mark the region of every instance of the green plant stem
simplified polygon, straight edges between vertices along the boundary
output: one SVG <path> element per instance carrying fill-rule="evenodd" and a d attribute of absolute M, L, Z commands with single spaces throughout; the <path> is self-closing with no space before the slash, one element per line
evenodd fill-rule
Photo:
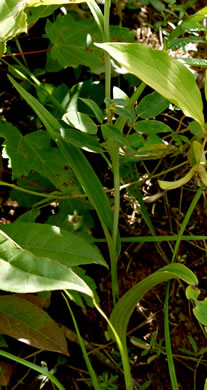
<path fill-rule="evenodd" d="M 114 214 L 113 225 L 112 238 L 115 244 L 117 240 L 118 228 L 119 215 L 120 203 L 120 181 L 119 162 L 119 146 L 117 145 L 115 145 L 114 158 L 112 159 L 113 163 L 114 183 L 115 200 L 114 203 Z"/>
<path fill-rule="evenodd" d="M 15 40 L 17 47 L 19 51 L 19 53 L 23 53 L 23 51 L 20 43 L 18 38 L 15 38 Z M 22 58 L 27 69 L 29 70 L 29 68 L 24 54 L 22 54 Z"/>
<path fill-rule="evenodd" d="M 118 231 L 119 222 L 120 202 L 120 183 L 119 160 L 119 147 L 118 143 L 111 142 L 108 143 L 109 152 L 111 156 L 114 179 L 114 203 L 113 222 L 113 226 L 112 237 L 115 248 L 117 243 Z M 114 304 L 118 298 L 118 281 L 117 273 L 117 257 L 111 260 L 111 265 L 113 262 L 113 267 L 114 273 L 112 282 L 113 298 Z M 128 108 L 129 112 L 145 88 L 146 84 L 142 82 L 131 97 L 127 106 L 127 110 Z M 122 132 L 127 119 L 123 117 L 119 116 L 116 121 L 115 126 L 117 128 Z"/>
<path fill-rule="evenodd" d="M 51 199 L 51 201 L 55 199 L 67 199 L 84 197 L 85 199 L 86 195 L 85 194 L 69 195 L 60 195 L 60 193 L 53 192 L 49 194 L 45 193 L 41 193 L 26 189 L 18 186 L 14 184 L 9 183 L 2 181 L 0 181 L 0 185 L 5 186 L 11 187 L 12 189 L 33 195 L 35 196 L 47 198 Z"/>
<path fill-rule="evenodd" d="M 164 309 L 164 320 L 165 338 L 166 348 L 168 367 L 171 381 L 172 389 L 175 390 L 179 390 L 177 381 L 174 363 L 173 358 L 171 345 L 170 340 L 169 320 L 168 314 L 169 310 L 169 298 L 170 282 L 168 282 L 167 285 L 165 302 Z"/>
<path fill-rule="evenodd" d="M 35 364 L 21 358 L 10 353 L 0 350 L 0 356 L 3 356 L 9 359 L 17 362 L 36 371 L 45 376 L 60 390 L 66 390 L 57 379 L 55 376 L 48 371 L 41 367 Z"/>
<path fill-rule="evenodd" d="M 105 64 L 105 97 L 110 97 L 111 93 L 111 69 L 110 56 L 109 54 L 105 52 L 104 54 Z M 104 9 L 104 32 L 106 41 L 110 41 L 110 35 L 109 24 L 110 16 L 111 0 L 105 0 Z"/>
<path fill-rule="evenodd" d="M 169 304 L 169 300 L 170 282 L 168 282 L 167 287 L 165 300 L 164 317 L 165 340 L 166 346 L 167 357 L 168 365 L 170 376 L 172 387 L 173 390 L 179 390 L 174 365 L 171 344 L 170 340 L 169 319 L 168 308 Z M 173 252 L 171 263 L 174 263 L 177 252 L 185 230 L 191 216 L 201 195 L 202 195 L 202 191 L 204 190 L 205 186 L 202 185 L 197 192 L 194 198 L 191 203 L 183 221 L 182 225 L 179 232 Z"/>
<path fill-rule="evenodd" d="M 146 87 L 146 84 L 143 82 L 140 83 L 140 84 L 129 100 L 129 102 L 127 106 L 126 107 L 127 110 L 130 111 Z M 127 118 L 123 117 L 124 116 L 119 116 L 116 121 L 115 123 L 115 127 L 119 129 L 122 132 L 125 125 L 127 121 Z"/>
<path fill-rule="evenodd" d="M 115 304 L 118 299 L 119 295 L 118 281 L 117 266 L 117 262 L 119 254 L 119 249 L 117 245 L 119 238 L 119 223 L 120 201 L 120 183 L 119 160 L 119 147 L 118 143 L 115 143 L 109 139 L 108 144 L 108 150 L 110 154 L 112 162 L 113 177 L 114 185 L 114 204 L 113 217 L 112 236 L 112 240 L 114 249 L 111 247 L 110 254 L 111 271 L 112 285 L 112 289 L 113 303 Z"/>
<path fill-rule="evenodd" d="M 112 144 L 109 140 L 108 145 L 108 149 L 111 156 L 112 162 L 112 166 L 114 181 L 114 207 L 113 218 L 112 237 L 112 241 L 108 238 L 107 242 L 109 247 L 111 270 L 112 285 L 112 289 L 113 303 L 115 304 L 118 298 L 119 293 L 118 289 L 117 261 L 119 253 L 119 248 L 117 248 L 118 232 L 118 227 L 120 204 L 120 185 L 119 162 L 119 148 L 118 144 Z M 111 94 L 111 68 L 110 55 L 106 52 L 104 53 L 105 65 L 105 98 L 110 98 Z M 106 41 L 110 41 L 110 22 L 109 24 L 110 16 L 111 0 L 105 0 L 104 9 L 104 33 Z M 107 121 L 110 126 L 111 124 L 111 114 L 109 110 L 107 113 Z"/>
<path fill-rule="evenodd" d="M 93 301 L 94 305 L 101 315 L 106 321 L 115 339 L 120 352 L 121 357 L 124 371 L 125 386 L 126 390 L 133 390 L 133 386 L 132 384 L 130 366 L 127 352 L 124 347 L 122 341 L 121 341 L 119 336 L 112 324 L 106 315 L 101 309 L 98 305 L 94 298 Z"/>
<path fill-rule="evenodd" d="M 90 361 L 88 357 L 88 355 L 82 339 L 75 317 L 71 308 L 68 300 L 65 295 L 66 295 L 70 298 L 70 297 L 67 290 L 64 291 L 65 294 L 62 294 L 64 298 L 72 319 L 74 326 L 78 339 L 83 355 L 87 368 L 89 373 L 95 390 L 100 390 L 100 388 L 95 371 L 94 371 Z"/>
<path fill-rule="evenodd" d="M 161 242 L 166 241 L 164 242 L 173 241 L 177 241 L 178 239 L 178 235 L 174 235 L 176 236 L 148 236 L 128 237 L 122 237 L 120 238 L 121 242 L 131 243 L 136 242 Z M 207 240 L 207 236 L 203 236 L 189 235 L 183 235 L 181 238 L 182 241 L 196 241 Z M 106 242 L 106 239 L 104 238 L 100 239 L 102 238 L 95 239 L 94 237 L 93 241 L 96 242 L 103 243 L 101 242 Z"/>

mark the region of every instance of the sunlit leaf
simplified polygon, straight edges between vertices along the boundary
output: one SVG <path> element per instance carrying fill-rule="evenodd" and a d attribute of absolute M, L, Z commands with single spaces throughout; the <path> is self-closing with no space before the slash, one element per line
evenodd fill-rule
<path fill-rule="evenodd" d="M 52 290 L 56 290 L 69 289 L 79 291 L 91 296 L 92 292 L 85 282 L 80 278 L 70 269 L 59 263 L 48 258 L 36 256 L 30 252 L 24 250 L 20 247 L 2 231 L 0 231 L 0 285 L 2 290 L 11 292 L 28 293 Z"/>
<path fill-rule="evenodd" d="M 25 0 L 1 0 L 0 3 L 0 42 L 4 42 L 23 32 L 27 32 L 27 22 L 26 15 L 24 11 L 26 4 Z"/>
<path fill-rule="evenodd" d="M 87 115 L 83 113 L 75 111 L 70 111 L 65 114 L 64 115 L 62 119 L 69 125 L 74 127 L 74 128 L 78 129 L 83 132 L 90 134 L 96 134 L 97 132 L 97 127 L 93 120 Z"/>
<path fill-rule="evenodd" d="M 37 256 L 47 257 L 50 259 L 55 260 L 66 266 L 75 266 L 83 264 L 99 264 L 107 267 L 107 265 L 98 249 L 76 234 L 73 234 L 56 226 L 34 223 L 19 222 L 17 223 L 1 225 L 1 230 L 5 232 L 9 236 L 23 248 L 31 252 Z"/>
<path fill-rule="evenodd" d="M 180 108 L 186 116 L 190 116 L 200 123 L 203 128 L 204 126 L 203 105 L 202 103 L 201 94 L 193 75 L 185 66 L 169 56 L 166 52 L 155 50 L 145 45 L 137 43 L 104 43 L 95 45 L 107 51 L 110 55 L 130 72 L 138 77 L 143 81 L 154 89 L 168 100 Z"/>

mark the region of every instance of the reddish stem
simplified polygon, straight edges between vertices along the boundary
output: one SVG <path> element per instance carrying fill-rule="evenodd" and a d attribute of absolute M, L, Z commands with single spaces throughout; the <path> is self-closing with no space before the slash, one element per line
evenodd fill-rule
<path fill-rule="evenodd" d="M 4 53 L 2 57 L 6 57 L 19 56 L 33 54 L 43 53 L 48 51 L 52 49 L 50 48 L 48 48 L 46 49 L 34 51 L 25 52 L 19 53 L 5 54 Z"/>

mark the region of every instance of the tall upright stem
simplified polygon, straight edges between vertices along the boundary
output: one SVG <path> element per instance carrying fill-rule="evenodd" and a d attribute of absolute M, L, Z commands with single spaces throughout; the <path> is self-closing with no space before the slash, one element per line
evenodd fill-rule
<path fill-rule="evenodd" d="M 105 52 L 104 56 L 105 62 L 105 97 L 110 97 L 111 93 L 111 69 L 110 56 L 109 54 Z M 106 41 L 110 41 L 110 31 L 109 27 L 110 25 L 109 20 L 110 22 L 110 16 L 111 0 L 105 0 L 104 11 L 104 32 Z"/>
<path fill-rule="evenodd" d="M 114 195 L 114 210 L 113 219 L 112 238 L 115 249 L 117 247 L 118 227 L 119 214 L 120 204 L 120 187 L 119 164 L 119 148 L 117 143 L 114 143 L 109 140 L 108 143 L 108 150 L 111 156 L 114 181 L 115 194 Z M 114 305 L 118 298 L 118 289 L 117 266 L 117 259 L 118 255 L 117 250 L 114 250 L 110 259 L 111 263 L 112 283 L 112 291 L 113 299 Z M 110 55 L 106 52 L 104 53 L 105 65 L 105 98 L 110 98 L 111 94 L 111 68 Z M 104 11 L 104 33 L 106 41 L 110 41 L 110 16 L 111 0 L 105 0 Z M 110 112 L 107 112 L 107 121 L 110 126 L 111 124 L 111 117 Z"/>

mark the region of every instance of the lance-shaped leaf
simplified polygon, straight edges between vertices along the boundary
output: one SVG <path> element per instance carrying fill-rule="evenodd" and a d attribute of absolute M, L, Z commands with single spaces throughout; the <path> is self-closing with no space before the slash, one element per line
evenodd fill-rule
<path fill-rule="evenodd" d="M 124 349 L 127 354 L 126 339 L 126 333 L 128 324 L 130 317 L 139 301 L 144 295 L 146 293 L 155 286 L 165 281 L 167 281 L 173 278 L 179 278 L 191 285 L 197 284 L 198 280 L 192 271 L 185 266 L 181 264 L 171 264 L 162 268 L 140 282 L 133 287 L 125 294 L 121 298 L 115 306 L 110 317 L 111 322 L 120 339 Z"/>
<path fill-rule="evenodd" d="M 64 230 L 56 226 L 44 224 L 30 223 L 18 222 L 20 223 L 9 224 L 1 226 L 1 230 L 5 232 L 10 237 L 20 246 L 38 256 L 46 257 L 50 259 L 55 260 L 66 266 L 77 266 L 83 264 L 97 264 L 107 266 L 107 265 L 98 249 L 90 244 L 85 240 L 77 235 Z"/>
<path fill-rule="evenodd" d="M 95 101 L 94 101 L 90 99 L 82 98 L 78 98 L 83 102 L 92 110 L 96 117 L 99 122 L 102 123 L 104 119 L 104 115 L 102 111 Z"/>
<path fill-rule="evenodd" d="M 203 130 L 205 126 L 203 112 L 203 106 L 200 91 L 193 75 L 185 66 L 169 56 L 166 52 L 159 51 L 138 43 L 104 43 L 95 45 L 105 50 L 118 62 L 128 70 L 128 72 L 135 75 L 158 92 L 163 96 L 182 110 L 186 116 L 190 116 L 200 123 Z"/>
<path fill-rule="evenodd" d="M 20 247 L 2 231 L 0 231 L 0 285 L 2 290 L 11 292 L 28 293 L 53 290 L 70 289 L 85 293 L 87 295 L 92 296 L 93 294 L 91 290 L 83 280 L 70 269 L 59 263 L 48 258 L 36 256 L 30 252 L 24 250 Z"/>
<path fill-rule="evenodd" d="M 0 333 L 5 334 L 16 339 L 39 349 L 41 349 L 56 352 L 68 355 L 67 343 L 62 331 L 58 326 L 49 316 L 45 311 L 22 297 L 15 295 L 0 296 Z"/>
<path fill-rule="evenodd" d="M 36 99 L 21 86 L 10 76 L 8 76 L 11 82 L 21 95 L 33 109 L 45 126 L 51 136 L 57 144 L 59 148 L 68 162 L 78 180 L 98 214 L 103 228 L 110 240 L 109 231 L 112 232 L 113 217 L 109 202 L 102 185 L 95 172 L 85 156 L 79 149 L 70 144 L 67 144 L 61 136 L 57 136 L 57 132 L 54 130 L 61 127 L 57 119 Z M 118 241 L 118 247 L 120 244 Z"/>

